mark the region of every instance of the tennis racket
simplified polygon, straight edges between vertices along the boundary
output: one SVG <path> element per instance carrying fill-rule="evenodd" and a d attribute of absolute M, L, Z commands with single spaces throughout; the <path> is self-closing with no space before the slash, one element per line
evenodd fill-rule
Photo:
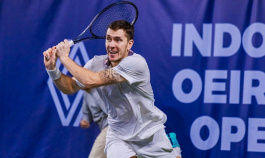
<path fill-rule="evenodd" d="M 114 3 L 113 3 L 104 8 L 101 12 L 97 14 L 83 32 L 75 38 L 69 41 L 70 47 L 79 42 L 86 40 L 101 39 L 105 39 L 106 37 L 106 32 L 109 25 L 113 22 L 119 20 L 124 20 L 128 22 L 132 25 L 134 25 L 137 20 L 138 16 L 138 10 L 135 4 L 131 2 L 127 1 L 122 1 Z M 86 36 L 88 31 L 89 33 L 90 31 L 91 36 Z M 45 56 L 46 59 L 49 60 L 49 57 Z"/>
<path fill-rule="evenodd" d="M 69 42 L 70 43 L 70 47 L 79 42 L 86 40 L 101 39 L 105 39 L 106 37 L 106 32 L 109 25 L 113 22 L 119 20 L 123 20 L 127 21 L 132 25 L 134 25 L 138 17 L 138 10 L 136 6 L 132 2 L 126 1 L 122 1 L 114 3 L 113 3 L 104 8 L 101 12 L 97 14 L 84 31 L 78 36 Z M 91 36 L 86 37 L 85 34 L 89 29 Z"/>

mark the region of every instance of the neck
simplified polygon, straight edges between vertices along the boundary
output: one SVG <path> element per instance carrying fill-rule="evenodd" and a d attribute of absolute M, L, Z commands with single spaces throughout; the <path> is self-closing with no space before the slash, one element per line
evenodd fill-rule
<path fill-rule="evenodd" d="M 118 61 L 112 61 L 112 62 L 107 59 L 106 63 L 105 64 L 108 65 L 112 66 L 110 67 L 115 67 L 116 66 L 120 63 L 122 59 Z M 129 56 L 133 55 L 135 53 L 132 51 L 130 49 L 127 53 L 126 57 Z M 108 64 L 107 63 L 108 61 L 110 63 Z"/>
<path fill-rule="evenodd" d="M 120 62 L 111 62 L 110 66 L 111 64 L 111 67 L 113 67 L 117 66 Z"/>

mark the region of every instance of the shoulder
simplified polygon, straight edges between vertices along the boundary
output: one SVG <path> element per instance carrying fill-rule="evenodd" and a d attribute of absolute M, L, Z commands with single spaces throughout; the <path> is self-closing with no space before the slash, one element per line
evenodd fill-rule
<path fill-rule="evenodd" d="M 144 57 L 139 54 L 135 53 L 133 55 L 129 56 L 128 56 L 121 61 L 121 65 L 125 64 L 126 62 L 126 65 L 130 65 L 135 67 L 136 66 L 141 66 L 139 67 L 143 66 L 147 66 L 147 63 Z"/>
<path fill-rule="evenodd" d="M 104 62 L 107 58 L 107 55 L 98 55 L 94 56 L 91 60 L 98 62 L 100 61 Z"/>
<path fill-rule="evenodd" d="M 145 61 L 145 58 L 139 54 L 135 53 L 134 54 L 126 57 L 125 60 L 126 58 L 131 59 L 138 60 Z"/>
<path fill-rule="evenodd" d="M 121 72 L 123 72 L 127 74 L 138 75 L 147 74 L 149 71 L 149 69 L 146 61 L 145 58 L 138 54 L 134 53 L 133 55 L 129 56 L 128 56 L 121 61 L 118 65 L 113 68 L 115 71 L 121 74 Z"/>
<path fill-rule="evenodd" d="M 93 71 L 99 71 L 103 69 L 104 69 L 105 65 L 105 62 L 107 58 L 107 55 L 102 55 L 98 56 L 95 56 L 91 59 L 85 64 L 84 68 L 89 69 Z"/>

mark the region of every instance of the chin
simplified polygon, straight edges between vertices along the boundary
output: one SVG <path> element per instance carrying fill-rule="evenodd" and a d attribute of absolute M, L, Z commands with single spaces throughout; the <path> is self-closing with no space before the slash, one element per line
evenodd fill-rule
<path fill-rule="evenodd" d="M 110 59 L 109 58 L 110 62 L 114 62 L 114 63 L 122 61 L 119 59 L 112 59 L 114 58 Z"/>
<path fill-rule="evenodd" d="M 120 60 L 114 59 L 108 59 L 112 62 L 118 62 Z"/>

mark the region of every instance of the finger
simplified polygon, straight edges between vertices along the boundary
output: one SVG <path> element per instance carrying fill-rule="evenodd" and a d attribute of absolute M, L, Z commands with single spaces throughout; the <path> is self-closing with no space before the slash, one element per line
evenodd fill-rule
<path fill-rule="evenodd" d="M 50 57 L 47 51 L 44 51 L 43 54 L 45 58 L 46 62 L 47 61 L 51 58 Z"/>
<path fill-rule="evenodd" d="M 67 47 L 69 47 L 70 49 L 71 45 L 70 47 L 70 42 L 67 40 L 66 39 Z"/>
<path fill-rule="evenodd" d="M 46 51 L 46 53 L 45 57 L 46 61 L 49 61 L 50 60 L 50 56 L 49 52 Z"/>
<path fill-rule="evenodd" d="M 57 49 L 61 50 L 64 44 L 65 43 L 61 42 L 56 46 L 60 47 Z"/>
<path fill-rule="evenodd" d="M 65 38 L 64 42 L 68 47 L 69 45 L 69 41 L 66 39 Z"/>
<path fill-rule="evenodd" d="M 50 57 L 49 56 L 45 56 L 45 60 L 48 61 L 50 60 Z"/>
<path fill-rule="evenodd" d="M 57 44 L 56 47 L 58 50 L 60 48 L 61 42 Z"/>
<path fill-rule="evenodd" d="M 53 49 L 52 52 L 52 58 L 55 58 L 56 56 L 56 49 Z"/>
<path fill-rule="evenodd" d="M 49 61 L 50 60 L 50 56 L 48 55 L 46 55 L 44 56 L 46 61 Z"/>
<path fill-rule="evenodd" d="M 52 56 L 53 52 L 53 50 L 49 50 L 49 53 L 48 51 L 50 58 Z"/>

